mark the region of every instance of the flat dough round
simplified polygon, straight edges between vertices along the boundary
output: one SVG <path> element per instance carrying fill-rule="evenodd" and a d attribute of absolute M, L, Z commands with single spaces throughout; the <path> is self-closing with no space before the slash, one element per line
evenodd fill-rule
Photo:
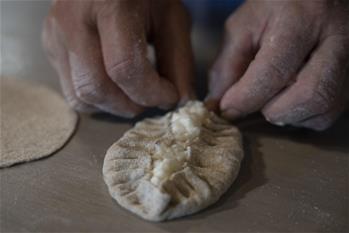
<path fill-rule="evenodd" d="M 180 138 L 178 134 L 183 128 L 173 128 L 178 112 L 186 112 L 191 115 L 190 108 L 195 105 L 203 107 L 202 103 L 190 101 L 187 105 L 175 112 L 171 112 L 162 117 L 153 119 L 146 119 L 136 124 L 135 127 L 126 132 L 122 138 L 115 143 L 108 149 L 104 162 L 103 171 L 104 179 L 111 195 L 120 205 L 143 218 L 152 221 L 161 221 L 176 218 L 194 213 L 216 202 L 224 192 L 228 189 L 235 179 L 238 173 L 243 154 L 241 135 L 238 129 L 220 118 L 213 113 L 206 110 L 206 117 L 196 126 L 200 128 L 199 133 L 192 130 L 197 135 L 189 140 Z M 182 127 L 193 128 L 195 121 L 182 120 Z"/>
<path fill-rule="evenodd" d="M 0 167 L 7 167 L 17 163 L 35 160 L 50 155 L 64 145 L 73 133 L 77 123 L 78 115 L 65 103 L 64 99 L 53 91 L 37 83 L 29 83 L 28 81 L 10 78 L 1 78 L 1 113 L 0 117 L 1 121 L 1 133 L 0 137 L 1 145 Z"/>

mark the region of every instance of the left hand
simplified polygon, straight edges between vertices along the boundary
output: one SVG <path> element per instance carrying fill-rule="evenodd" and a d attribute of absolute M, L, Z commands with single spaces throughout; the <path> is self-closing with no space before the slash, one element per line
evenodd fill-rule
<path fill-rule="evenodd" d="M 44 23 L 42 39 L 50 61 L 57 72 L 61 83 L 63 92 L 69 104 L 79 112 L 94 112 L 103 111 L 119 116 L 131 118 L 142 112 L 148 107 L 158 107 L 166 109 L 185 102 L 195 94 L 192 87 L 193 75 L 193 59 L 190 41 L 190 18 L 180 0 L 167 1 L 159 0 L 91 0 L 77 1 L 57 0 L 52 2 L 49 14 Z M 157 63 L 155 68 L 147 57 L 149 43 L 153 44 Z"/>
<path fill-rule="evenodd" d="M 343 109 L 345 100 L 344 95 L 345 90 L 344 86 L 346 73 L 349 66 L 349 5 L 347 1 L 336 0 L 302 1 L 264 1 L 246 1 L 237 12 L 230 16 L 225 25 L 226 30 L 224 43 L 220 53 L 210 73 L 209 94 L 207 98 L 208 102 L 218 102 L 223 116 L 230 119 L 235 119 L 260 110 L 267 120 L 280 126 L 285 124 L 319 130 L 324 130 L 331 125 Z"/>

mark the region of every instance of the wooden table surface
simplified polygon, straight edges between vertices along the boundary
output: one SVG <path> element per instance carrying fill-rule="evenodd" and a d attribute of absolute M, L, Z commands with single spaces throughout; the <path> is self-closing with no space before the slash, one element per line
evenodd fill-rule
<path fill-rule="evenodd" d="M 36 231 L 48 232 L 180 232 L 293 232 L 348 231 L 348 204 L 349 114 L 345 113 L 330 130 L 320 133 L 289 128 L 279 128 L 266 123 L 261 116 L 256 115 L 237 123 L 244 136 L 245 157 L 237 180 L 220 201 L 207 209 L 194 215 L 176 220 L 162 223 L 153 223 L 144 221 L 121 208 L 110 196 L 102 177 L 102 166 L 105 153 L 109 146 L 131 127 L 133 122 L 105 115 L 93 117 L 82 115 L 75 134 L 63 149 L 48 158 L 0 170 L 1 193 L 0 232 Z M 40 33 L 42 20 L 49 6 L 49 1 L 1 1 L 1 48 L 2 74 L 38 80 L 57 90 L 59 85 L 55 74 L 44 57 L 40 44 Z"/>

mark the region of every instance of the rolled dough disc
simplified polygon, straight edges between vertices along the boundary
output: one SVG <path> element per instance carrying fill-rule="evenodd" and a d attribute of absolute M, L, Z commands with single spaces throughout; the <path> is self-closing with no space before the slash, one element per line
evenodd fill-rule
<path fill-rule="evenodd" d="M 62 147 L 67 141 L 73 133 L 77 123 L 78 117 L 76 113 L 66 104 L 63 98 L 53 91 L 39 84 L 12 78 L 3 78 L 2 76 L 0 89 L 1 95 L 1 112 L 0 116 L 1 122 L 1 130 L 0 139 L 1 145 L 0 152 L 0 168 L 7 167 L 17 163 L 35 160 L 50 155 Z"/>
<path fill-rule="evenodd" d="M 176 218 L 194 213 L 216 202 L 224 192 L 228 189 L 235 179 L 238 173 L 243 154 L 241 135 L 238 129 L 214 114 L 205 110 L 201 103 L 192 102 L 175 112 L 171 112 L 162 117 L 153 119 L 146 119 L 138 123 L 108 149 L 104 162 L 103 169 L 104 179 L 111 195 L 120 205 L 143 218 L 152 221 L 161 221 Z M 182 113 L 191 117 L 197 115 L 196 119 L 180 118 Z M 189 137 L 185 136 L 186 128 L 191 129 Z M 196 112 L 192 110 L 195 106 L 199 106 Z M 201 113 L 205 115 L 203 119 Z"/>

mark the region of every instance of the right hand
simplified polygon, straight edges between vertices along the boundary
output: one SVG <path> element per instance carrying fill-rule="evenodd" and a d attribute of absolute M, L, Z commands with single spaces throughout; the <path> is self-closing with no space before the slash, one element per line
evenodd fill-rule
<path fill-rule="evenodd" d="M 235 13 L 230 16 L 225 25 L 225 39 L 220 53 L 210 73 L 210 92 L 206 101 L 213 105 L 218 105 L 224 117 L 233 120 L 243 117 L 254 112 L 260 111 L 268 121 L 276 125 L 289 125 L 308 128 L 319 131 L 324 130 L 331 126 L 343 110 L 346 97 L 348 91 L 345 86 L 348 81 L 347 76 L 349 65 L 349 1 L 320 0 L 316 1 L 276 1 L 266 0 L 254 1 L 250 0 L 245 2 Z"/>
<path fill-rule="evenodd" d="M 145 107 L 154 107 L 169 108 L 180 102 L 182 103 L 193 97 L 192 81 L 193 77 L 193 57 L 190 42 L 190 20 L 180 0 L 167 1 L 155 0 L 114 1 L 108 0 L 71 1 L 57 0 L 54 1 L 44 25 L 43 34 L 43 43 L 50 61 L 58 73 L 63 91 L 67 100 L 76 110 L 85 112 L 104 111 L 116 115 L 126 117 L 132 117 L 144 111 Z M 157 61 L 157 71 L 147 58 L 147 47 L 149 41 L 154 44 Z"/>

